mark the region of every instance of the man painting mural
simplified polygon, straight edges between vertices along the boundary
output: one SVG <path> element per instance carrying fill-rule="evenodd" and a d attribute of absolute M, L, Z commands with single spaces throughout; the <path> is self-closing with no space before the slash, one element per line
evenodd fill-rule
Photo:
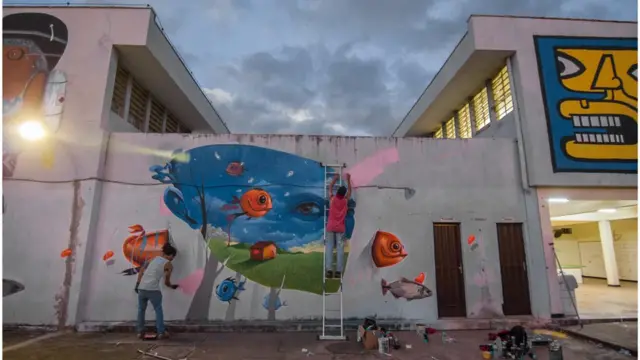
<path fill-rule="evenodd" d="M 54 70 L 66 47 L 68 33 L 66 25 L 59 19 L 49 14 L 37 13 L 17 13 L 3 17 L 3 177 L 11 177 L 15 169 L 17 158 L 22 148 L 22 141 L 17 133 L 18 126 L 26 121 L 40 121 L 50 133 L 56 131 L 61 119 L 66 79 L 63 73 Z"/>

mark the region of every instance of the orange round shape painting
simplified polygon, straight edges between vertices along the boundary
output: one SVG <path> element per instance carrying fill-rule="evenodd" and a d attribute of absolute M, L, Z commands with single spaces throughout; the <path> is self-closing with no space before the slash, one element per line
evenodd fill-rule
<path fill-rule="evenodd" d="M 375 266 L 379 268 L 392 266 L 401 262 L 408 254 L 405 250 L 404 246 L 398 237 L 391 233 L 383 231 L 377 231 L 374 237 L 372 245 L 372 258 Z"/>
<path fill-rule="evenodd" d="M 134 234 L 125 239 L 123 246 L 123 252 L 126 259 L 136 267 L 139 267 L 147 261 L 152 259 L 162 254 L 162 247 L 168 242 L 169 236 L 168 230 L 161 230 L 152 233 Z"/>
<path fill-rule="evenodd" d="M 72 250 L 68 248 L 64 250 L 60 253 L 61 258 L 65 258 L 71 255 L 72 254 Z"/>
<path fill-rule="evenodd" d="M 106 252 L 103 256 L 103 261 L 107 261 L 108 260 L 114 256 L 114 252 L 110 250 Z"/>

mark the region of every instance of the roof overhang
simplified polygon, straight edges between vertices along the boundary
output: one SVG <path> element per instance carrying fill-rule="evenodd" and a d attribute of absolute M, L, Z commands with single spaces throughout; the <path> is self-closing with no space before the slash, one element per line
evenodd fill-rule
<path fill-rule="evenodd" d="M 220 117 L 185 64 L 158 25 L 155 19 L 155 13 L 152 12 L 148 29 L 146 46 L 124 45 L 114 45 L 118 52 L 119 59 L 124 65 L 142 85 L 151 90 L 154 96 L 159 100 L 179 119 L 193 131 L 206 133 L 211 132 L 219 134 L 229 133 L 227 126 Z"/>
<path fill-rule="evenodd" d="M 505 64 L 507 58 L 512 55 L 514 51 L 492 50 L 482 50 L 476 49 L 472 34 L 467 32 L 426 89 L 397 128 L 393 135 L 397 137 L 420 136 L 428 134 L 436 130 L 442 121 L 453 115 L 462 105 L 469 100 L 469 94 L 474 94 L 486 84 L 488 75 L 497 73 Z"/>

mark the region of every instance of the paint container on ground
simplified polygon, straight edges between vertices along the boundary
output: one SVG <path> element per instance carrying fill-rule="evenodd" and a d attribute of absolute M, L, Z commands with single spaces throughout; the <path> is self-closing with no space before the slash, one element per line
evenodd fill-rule
<path fill-rule="evenodd" d="M 390 351 L 389 342 L 389 338 L 387 337 L 379 337 L 378 340 L 378 347 L 379 353 L 384 354 L 388 354 Z"/>
<path fill-rule="evenodd" d="M 562 346 L 559 342 L 554 340 L 550 343 L 549 348 L 549 360 L 563 360 L 563 357 Z"/>

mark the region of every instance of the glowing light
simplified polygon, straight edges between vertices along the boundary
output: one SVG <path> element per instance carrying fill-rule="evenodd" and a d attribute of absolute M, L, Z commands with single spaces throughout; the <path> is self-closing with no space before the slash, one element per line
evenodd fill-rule
<path fill-rule="evenodd" d="M 565 198 L 549 198 L 548 201 L 550 203 L 568 203 L 569 201 L 569 199 Z"/>
<path fill-rule="evenodd" d="M 618 210 L 611 208 L 606 208 L 604 209 L 599 209 L 598 212 L 603 213 L 614 213 Z"/>
<path fill-rule="evenodd" d="M 36 141 L 41 139 L 46 136 L 46 130 L 41 122 L 32 120 L 33 121 L 27 121 L 23 123 L 19 126 L 18 131 L 21 137 L 26 140 L 31 141 Z"/>

